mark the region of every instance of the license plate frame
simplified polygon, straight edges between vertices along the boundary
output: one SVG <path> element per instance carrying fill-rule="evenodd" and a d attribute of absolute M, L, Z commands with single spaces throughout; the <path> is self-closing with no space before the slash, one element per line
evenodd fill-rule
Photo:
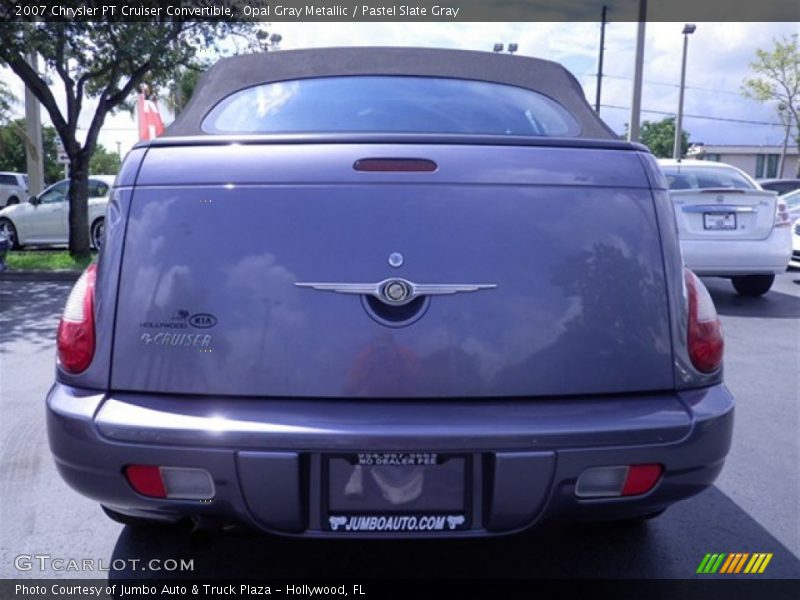
<path fill-rule="evenodd" d="M 321 463 L 321 525 L 324 531 L 348 534 L 375 534 L 400 533 L 408 535 L 454 532 L 468 530 L 473 526 L 473 456 L 468 453 L 409 452 L 395 451 L 377 452 L 372 451 L 324 454 Z M 436 486 L 436 469 L 449 465 L 445 472 L 451 479 L 454 471 L 459 470 L 460 482 L 457 499 L 453 489 L 447 494 L 442 506 L 435 506 L 436 498 L 432 501 L 433 505 L 421 506 L 419 502 L 388 507 L 386 500 L 373 507 L 365 506 L 344 506 L 341 497 L 332 498 L 333 488 L 342 489 L 342 461 L 347 461 L 352 474 L 360 466 L 366 484 L 378 484 L 371 470 L 375 467 L 386 470 L 395 467 L 420 469 L 424 474 L 425 482 L 432 481 L 431 486 Z M 386 457 L 395 462 L 383 462 Z M 428 496 L 426 504 L 432 502 Z"/>
<path fill-rule="evenodd" d="M 735 212 L 703 212 L 703 226 L 706 231 L 735 231 L 737 228 L 737 216 Z"/>

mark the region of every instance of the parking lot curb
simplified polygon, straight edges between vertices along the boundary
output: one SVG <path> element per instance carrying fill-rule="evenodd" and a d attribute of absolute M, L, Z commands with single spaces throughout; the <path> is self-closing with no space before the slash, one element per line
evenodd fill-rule
<path fill-rule="evenodd" d="M 75 282 L 80 276 L 83 271 L 75 270 L 59 270 L 47 271 L 25 270 L 8 270 L 0 272 L 0 281 L 62 281 Z"/>

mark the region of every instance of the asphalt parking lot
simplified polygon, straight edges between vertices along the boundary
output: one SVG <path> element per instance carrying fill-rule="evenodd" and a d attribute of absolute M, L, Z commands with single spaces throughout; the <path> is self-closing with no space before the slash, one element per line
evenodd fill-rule
<path fill-rule="evenodd" d="M 727 280 L 706 280 L 721 315 L 726 337 L 726 381 L 738 402 L 733 446 L 724 470 L 716 485 L 702 494 L 672 507 L 658 519 L 639 525 L 600 524 L 545 527 L 514 537 L 469 541 L 383 542 L 294 540 L 239 533 L 220 536 L 192 535 L 183 530 L 137 530 L 108 521 L 98 506 L 69 489 L 58 476 L 47 446 L 43 401 L 53 377 L 55 327 L 71 283 L 0 280 L 0 520 L 0 577 L 160 577 L 164 572 L 128 570 L 98 573 L 15 569 L 15 556 L 47 554 L 54 558 L 102 560 L 109 564 L 116 559 L 193 559 L 194 571 L 183 576 L 235 578 L 252 577 L 290 578 L 446 577 L 524 578 L 529 577 L 690 578 L 706 552 L 771 552 L 775 554 L 763 577 L 800 578 L 800 392 L 800 271 L 782 274 L 772 291 L 764 298 L 750 299 L 736 296 Z"/>

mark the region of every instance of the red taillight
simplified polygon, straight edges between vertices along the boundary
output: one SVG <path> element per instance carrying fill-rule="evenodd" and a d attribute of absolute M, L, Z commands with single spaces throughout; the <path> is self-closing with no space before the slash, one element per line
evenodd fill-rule
<path fill-rule="evenodd" d="M 719 369 L 722 363 L 724 348 L 722 329 L 717 313 L 710 295 L 704 285 L 691 270 L 685 269 L 685 280 L 688 296 L 688 329 L 687 342 L 690 359 L 697 370 L 704 373 L 709 373 Z"/>
<path fill-rule="evenodd" d="M 788 205 L 784 200 L 778 199 L 776 204 L 775 227 L 789 227 L 792 223 L 790 215 L 788 211 Z"/>
<path fill-rule="evenodd" d="M 80 277 L 73 288 L 68 299 L 58 328 L 57 339 L 58 362 L 61 368 L 65 371 L 73 374 L 82 372 L 91 364 L 95 349 L 94 299 L 96 272 L 96 264 L 91 264 Z"/>
<path fill-rule="evenodd" d="M 161 475 L 159 466 L 141 465 L 130 465 L 125 468 L 125 475 L 132 487 L 140 494 L 151 497 L 166 498 L 167 494 Z"/>
<path fill-rule="evenodd" d="M 621 496 L 630 496 L 643 494 L 651 490 L 657 483 L 662 473 L 663 469 L 660 464 L 644 464 L 640 465 L 630 465 Z"/>

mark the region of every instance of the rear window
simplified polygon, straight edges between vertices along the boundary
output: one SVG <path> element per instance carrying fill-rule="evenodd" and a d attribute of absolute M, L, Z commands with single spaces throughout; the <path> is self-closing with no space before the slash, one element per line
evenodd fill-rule
<path fill-rule="evenodd" d="M 307 79 L 263 84 L 234 93 L 214 107 L 204 120 L 202 128 L 209 133 L 277 133 L 322 132 L 442 133 L 573 137 L 580 134 L 579 124 L 560 104 L 537 92 L 513 86 L 473 80 L 398 76 L 349 76 Z"/>
<path fill-rule="evenodd" d="M 753 183 L 736 170 L 722 167 L 674 167 L 661 167 L 669 185 L 669 189 L 675 190 L 688 189 L 721 188 L 750 189 L 756 189 Z"/>

